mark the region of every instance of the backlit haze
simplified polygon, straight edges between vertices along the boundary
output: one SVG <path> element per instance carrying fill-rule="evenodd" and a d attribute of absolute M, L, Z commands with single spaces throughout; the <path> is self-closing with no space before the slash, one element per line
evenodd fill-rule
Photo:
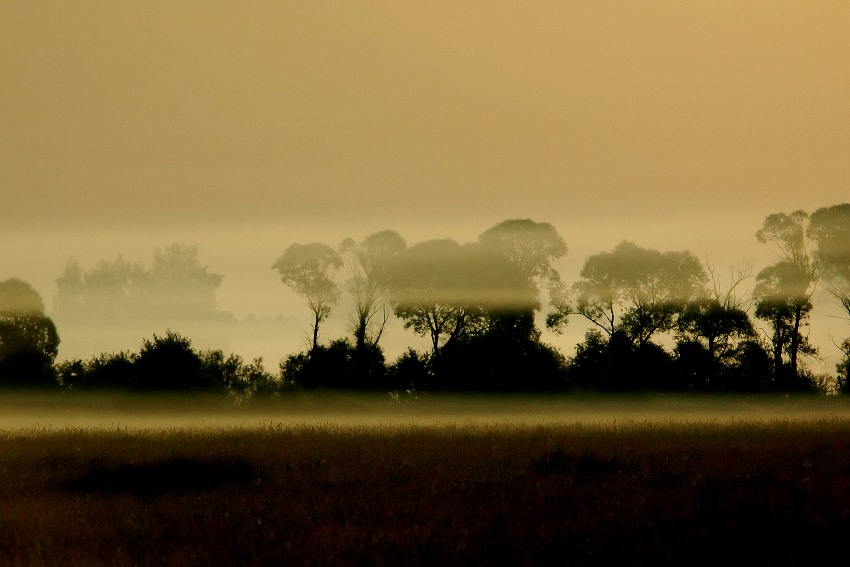
<path fill-rule="evenodd" d="M 185 331 L 197 346 L 221 348 L 249 358 L 261 354 L 272 371 L 281 357 L 303 348 L 311 317 L 301 300 L 283 286 L 271 265 L 292 242 L 322 241 L 331 245 L 392 227 L 411 244 L 436 237 L 468 242 L 503 219 L 526 218 L 555 225 L 570 249 L 557 265 L 565 282 L 574 282 L 585 259 L 628 239 L 647 249 L 690 251 L 725 274 L 730 266 L 750 262 L 754 273 L 776 260 L 771 247 L 757 243 L 755 233 L 768 213 L 815 209 L 850 201 L 850 6 L 844 1 L 792 2 L 404 2 L 40 2 L 3 0 L 0 13 L 0 281 L 16 276 L 29 282 L 41 293 L 50 315 L 56 282 L 70 256 L 87 269 L 118 256 L 148 265 L 154 250 L 175 242 L 198 246 L 200 262 L 225 277 L 217 295 L 219 308 L 237 317 L 273 318 L 262 333 L 207 338 L 200 330 Z M 820 347 L 825 363 L 809 362 L 814 371 L 833 373 L 838 351 L 830 342 L 850 335 L 850 326 L 828 296 L 815 295 L 811 340 Z M 93 345 L 60 325 L 59 360 L 121 349 L 138 350 L 142 338 L 165 329 L 150 329 L 127 344 Z M 396 322 L 382 341 L 390 361 L 408 345 L 428 346 Z M 320 331 L 324 341 L 345 335 L 348 304 L 343 300 Z M 588 325 L 574 318 L 564 336 L 543 335 L 568 356 Z"/>

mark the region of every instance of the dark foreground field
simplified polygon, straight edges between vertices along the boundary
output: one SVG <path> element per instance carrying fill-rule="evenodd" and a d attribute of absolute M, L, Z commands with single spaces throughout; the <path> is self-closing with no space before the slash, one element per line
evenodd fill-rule
<path fill-rule="evenodd" d="M 814 564 L 834 553 L 846 559 L 850 517 L 850 422 L 839 419 L 748 423 L 491 426 L 276 426 L 178 431 L 82 430 L 10 431 L 0 434 L 0 565 L 379 565 L 706 564 Z"/>

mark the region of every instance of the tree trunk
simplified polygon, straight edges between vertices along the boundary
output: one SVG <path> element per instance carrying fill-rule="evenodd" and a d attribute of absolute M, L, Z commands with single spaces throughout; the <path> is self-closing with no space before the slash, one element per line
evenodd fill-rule
<path fill-rule="evenodd" d="M 313 338 L 311 351 L 316 349 L 317 345 L 317 341 L 319 324 L 321 319 L 318 313 L 315 316 L 313 328 Z"/>
<path fill-rule="evenodd" d="M 356 348 L 361 351 L 365 345 L 366 339 L 366 331 L 367 324 L 366 317 L 362 313 L 358 313 L 358 319 L 357 326 L 355 330 L 355 336 Z"/>
<path fill-rule="evenodd" d="M 802 314 L 802 308 L 799 306 L 795 306 L 794 313 L 794 322 L 790 345 L 790 360 L 794 380 L 798 377 L 798 352 L 800 344 L 799 328 L 800 326 Z"/>
<path fill-rule="evenodd" d="M 774 363 L 774 380 L 778 383 L 781 379 L 782 371 L 782 349 L 784 342 L 782 335 L 782 326 L 781 315 L 777 314 L 774 321 L 773 355 Z"/>

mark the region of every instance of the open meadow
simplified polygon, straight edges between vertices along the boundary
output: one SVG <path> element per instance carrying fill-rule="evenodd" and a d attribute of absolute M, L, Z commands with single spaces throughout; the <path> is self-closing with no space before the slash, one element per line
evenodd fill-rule
<path fill-rule="evenodd" d="M 0 411 L 0 565 L 374 565 L 707 564 L 810 564 L 833 554 L 845 555 L 850 514 L 850 404 L 841 398 L 643 396 L 630 398 L 579 396 L 498 398 L 451 396 L 348 396 L 326 393 L 241 403 L 214 397 L 203 398 L 3 394 Z"/>

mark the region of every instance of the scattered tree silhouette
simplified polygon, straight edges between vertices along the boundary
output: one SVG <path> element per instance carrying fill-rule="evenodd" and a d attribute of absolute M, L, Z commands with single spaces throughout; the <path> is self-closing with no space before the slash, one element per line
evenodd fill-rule
<path fill-rule="evenodd" d="M 557 352 L 539 342 L 540 334 L 534 323 L 534 313 L 539 307 L 538 284 L 558 280 L 557 272 L 551 267 L 551 261 L 566 252 L 566 246 L 551 226 L 527 220 L 502 222 L 485 232 L 476 243 L 461 245 L 450 239 L 426 241 L 413 246 L 397 257 L 390 270 L 391 295 L 396 314 L 415 332 L 430 339 L 432 353 L 426 361 L 410 355 L 398 362 L 393 372 L 415 376 L 411 383 L 426 381 L 431 388 L 463 390 L 525 390 L 556 389 L 563 387 L 563 359 Z"/>
<path fill-rule="evenodd" d="M 508 219 L 483 232 L 477 242 L 462 245 L 450 239 L 431 240 L 409 247 L 398 233 L 388 230 L 368 235 L 361 243 L 347 238 L 336 251 L 323 244 L 292 244 L 273 265 L 284 283 L 305 299 L 313 315 L 311 350 L 290 356 L 281 363 L 281 381 L 264 372 L 261 358 L 247 364 L 240 357 L 217 351 L 195 352 L 188 339 L 172 332 L 144 341 L 140 354 L 122 353 L 52 365 L 59 339 L 38 294 L 21 280 L 0 281 L 0 376 L 5 383 L 59 383 L 72 388 L 200 389 L 225 391 L 242 396 L 278 392 L 286 383 L 307 387 L 468 390 L 550 390 L 564 388 L 735 391 L 810 389 L 816 382 L 800 363 L 801 356 L 817 354 L 806 333 L 816 283 L 820 281 L 850 315 L 850 203 L 818 209 L 811 217 L 803 211 L 768 215 L 755 237 L 775 247 L 780 260 L 758 272 L 750 301 L 739 300 L 735 291 L 750 271 L 734 271 L 731 286 L 721 291 L 710 267 L 706 270 L 690 252 L 658 252 L 624 241 L 611 250 L 587 258 L 575 283 L 564 285 L 552 263 L 566 253 L 566 245 L 552 225 L 525 219 Z M 223 278 L 199 264 L 196 248 L 175 244 L 155 252 L 150 269 L 118 257 L 86 271 L 71 259 L 57 282 L 56 311 L 64 315 L 126 319 L 152 313 L 161 317 L 215 314 L 215 292 Z M 546 325 L 557 333 L 572 315 L 580 315 L 593 326 L 568 360 L 543 342 L 534 320 L 545 288 L 554 307 Z M 319 328 L 341 295 L 334 274 L 346 264 L 351 273 L 345 282 L 354 304 L 351 326 L 353 341 L 338 338 L 325 347 L 318 345 Z M 409 350 L 388 367 L 379 344 L 391 310 L 407 328 L 430 340 L 429 354 Z M 837 365 L 839 391 L 850 392 L 850 348 L 846 339 L 839 347 L 844 357 Z M 769 342 L 755 333 L 750 313 L 769 324 Z M 668 352 L 653 340 L 675 330 L 675 349 Z"/>
<path fill-rule="evenodd" d="M 314 318 L 312 329 L 312 343 L 311 350 L 315 350 L 318 343 L 318 335 L 320 323 L 329 316 L 332 306 L 338 301 L 340 293 L 338 284 L 334 281 L 332 275 L 344 265 L 339 254 L 326 244 L 312 243 L 303 245 L 295 243 L 291 245 L 271 267 L 279 272 L 282 282 L 298 294 L 305 298 Z"/>
<path fill-rule="evenodd" d="M 53 362 L 57 354 L 60 341 L 56 328 L 52 320 L 44 314 L 44 305 L 41 296 L 28 283 L 16 278 L 12 278 L 0 282 L 0 385 L 19 387 L 43 387 L 56 385 Z"/>

